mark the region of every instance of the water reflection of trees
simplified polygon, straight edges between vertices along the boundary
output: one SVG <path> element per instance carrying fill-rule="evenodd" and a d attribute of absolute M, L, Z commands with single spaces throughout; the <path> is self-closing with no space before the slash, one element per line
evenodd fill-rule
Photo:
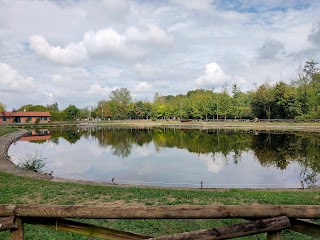
<path fill-rule="evenodd" d="M 141 146 L 152 141 L 152 132 L 148 129 L 141 130 L 137 129 L 122 129 L 112 128 L 107 130 L 105 129 L 101 129 L 97 131 L 92 133 L 92 136 L 96 137 L 99 141 L 99 145 L 102 147 L 112 146 L 111 147 L 113 154 L 124 158 L 130 156 L 132 148 L 134 144 Z"/>
<path fill-rule="evenodd" d="M 268 166 L 272 165 L 284 170 L 291 162 L 297 162 L 301 166 L 301 170 L 300 174 L 302 185 L 313 186 L 317 182 L 320 171 L 320 146 L 319 135 L 315 134 L 260 134 L 254 137 L 252 144 L 252 148 L 258 161 L 264 166 Z"/>
<path fill-rule="evenodd" d="M 101 147 L 110 147 L 115 155 L 125 158 L 129 156 L 134 145 L 142 146 L 153 141 L 155 147 L 158 151 L 162 148 L 171 148 L 186 149 L 191 152 L 201 154 L 211 154 L 214 161 L 216 154 L 224 156 L 226 163 L 231 160 L 227 158 L 231 153 L 233 163 L 239 163 L 244 152 L 251 150 L 262 166 L 274 166 L 282 170 L 287 168 L 290 163 L 297 162 L 301 167 L 301 181 L 308 186 L 316 184 L 320 171 L 320 145 L 319 134 L 279 134 L 263 133 L 255 134 L 251 132 L 246 132 L 234 130 L 191 130 L 158 128 L 140 129 L 101 128 L 81 129 L 71 128 L 63 131 L 55 130 L 51 131 L 52 135 L 51 140 L 57 142 L 58 137 L 62 137 L 71 143 L 78 141 L 81 137 L 97 139 Z"/>

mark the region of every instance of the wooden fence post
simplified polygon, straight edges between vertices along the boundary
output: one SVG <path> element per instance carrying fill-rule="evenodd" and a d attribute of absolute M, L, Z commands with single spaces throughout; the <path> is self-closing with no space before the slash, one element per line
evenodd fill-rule
<path fill-rule="evenodd" d="M 11 240 L 24 240 L 24 228 L 22 220 L 19 218 L 17 218 L 15 222 L 15 223 L 17 227 L 17 229 L 11 229 L 10 232 Z"/>
<path fill-rule="evenodd" d="M 11 229 L 15 229 L 18 227 L 16 226 L 15 225 L 15 217 L 13 216 L 9 217 L 7 217 L 1 218 L 0 216 L 0 232 L 3 231 L 9 230 Z"/>
<path fill-rule="evenodd" d="M 271 232 L 267 232 L 267 240 L 281 240 L 281 231 L 269 231 Z"/>

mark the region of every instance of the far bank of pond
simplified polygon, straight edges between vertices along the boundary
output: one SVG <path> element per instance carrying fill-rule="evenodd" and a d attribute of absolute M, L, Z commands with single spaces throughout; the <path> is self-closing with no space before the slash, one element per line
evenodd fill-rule
<path fill-rule="evenodd" d="M 319 133 L 315 132 L 274 131 L 233 129 L 196 129 L 171 127 L 148 127 L 140 125 L 135 127 L 120 128 L 115 125 L 104 126 L 98 125 L 80 126 L 41 129 L 33 129 L 28 136 L 11 147 L 9 153 L 17 163 L 23 155 L 39 152 L 45 157 L 47 162 L 45 171 L 49 172 L 53 171 L 53 176 L 58 177 L 111 183 L 112 178 L 115 183 L 173 187 L 191 187 L 200 188 L 202 181 L 203 187 L 218 188 L 300 188 L 319 185 L 320 161 L 320 154 Z"/>
<path fill-rule="evenodd" d="M 204 121 L 202 120 L 194 120 L 185 122 L 170 120 L 158 120 L 154 121 L 150 120 L 126 120 L 104 121 L 90 122 L 92 121 L 77 122 L 79 121 L 71 122 L 55 122 L 47 124 L 16 124 L 10 125 L 10 127 L 25 128 L 36 128 L 43 127 L 41 128 L 62 127 L 75 126 L 79 125 L 84 126 L 110 126 L 133 127 L 172 127 L 179 128 L 202 129 L 235 129 L 258 130 L 268 130 L 291 131 L 305 131 L 320 132 L 320 120 L 317 122 L 314 121 L 308 122 L 308 119 L 304 122 L 296 122 L 292 120 L 288 122 L 280 120 L 274 120 L 270 121 L 264 120 L 260 122 L 256 122 L 248 120 L 242 120 L 226 119 L 228 120 L 219 119 L 219 121 L 215 120 Z"/>

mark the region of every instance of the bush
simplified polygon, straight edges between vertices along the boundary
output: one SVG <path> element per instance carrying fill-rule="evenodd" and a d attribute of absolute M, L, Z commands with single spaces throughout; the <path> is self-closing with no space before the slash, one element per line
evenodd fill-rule
<path fill-rule="evenodd" d="M 43 167 L 45 167 L 45 163 L 44 160 L 40 159 L 31 159 L 29 160 L 28 160 L 24 162 L 19 163 L 19 165 L 18 166 L 25 169 L 31 170 L 35 172 L 42 172 Z"/>
<path fill-rule="evenodd" d="M 312 113 L 305 114 L 295 117 L 295 119 L 299 120 L 314 119 L 320 119 L 320 112 L 310 112 Z"/>
<path fill-rule="evenodd" d="M 35 172 L 43 172 L 43 168 L 46 166 L 46 162 L 47 158 L 43 156 L 42 151 L 42 150 L 40 151 L 36 150 L 34 154 L 29 153 L 24 156 L 23 158 L 19 159 L 19 162 L 18 167 L 20 167 L 26 169 L 31 170 Z"/>

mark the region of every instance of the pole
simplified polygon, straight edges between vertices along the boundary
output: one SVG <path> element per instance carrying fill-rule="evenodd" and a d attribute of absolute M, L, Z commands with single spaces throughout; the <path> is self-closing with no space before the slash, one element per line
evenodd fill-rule
<path fill-rule="evenodd" d="M 103 106 L 103 102 L 101 102 L 102 108 L 102 120 L 104 120 L 104 113 L 103 110 L 104 112 Z"/>
<path fill-rule="evenodd" d="M 180 121 L 182 118 L 182 98 L 180 101 L 181 104 L 180 105 Z"/>

